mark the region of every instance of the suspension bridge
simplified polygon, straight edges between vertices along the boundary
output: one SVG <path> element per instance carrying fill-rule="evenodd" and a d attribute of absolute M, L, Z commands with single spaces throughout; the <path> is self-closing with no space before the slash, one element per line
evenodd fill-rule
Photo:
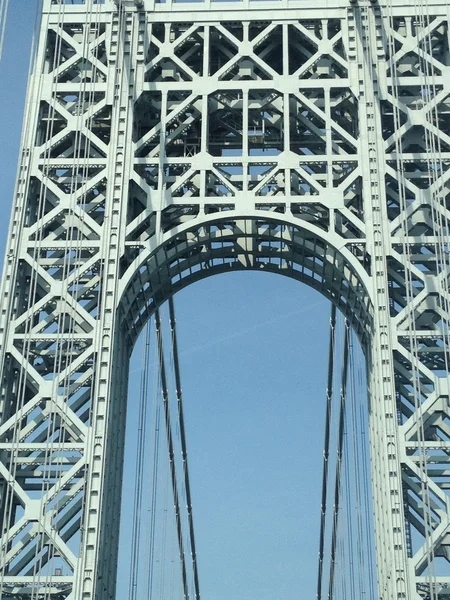
<path fill-rule="evenodd" d="M 449 3 L 444 0 L 317 0 L 259 0 L 182 2 L 145 0 L 44 0 L 38 3 L 19 162 L 1 284 L 0 500 L 2 519 L 0 571 L 0 600 L 214 599 L 214 590 L 201 591 L 208 569 L 208 542 L 197 543 L 203 508 L 196 512 L 195 460 L 211 447 L 188 451 L 206 420 L 191 418 L 195 399 L 183 393 L 183 338 L 177 306 L 193 283 L 213 286 L 211 276 L 256 271 L 271 279 L 280 274 L 308 286 L 327 301 L 328 350 L 318 357 L 324 375 L 320 403 L 297 402 L 289 419 L 311 422 L 312 411 L 322 410 L 322 424 L 313 431 L 323 442 L 315 513 L 301 516 L 317 523 L 307 596 L 319 600 L 450 600 L 449 401 L 449 236 L 450 92 Z M 300 440 L 270 439 L 256 405 L 251 416 L 275 451 L 288 447 L 291 458 L 308 450 Z M 298 321 L 300 309 L 284 316 L 275 312 L 262 326 Z M 9 1 L 0 0 L 0 55 L 3 48 Z M 310 492 L 306 485 L 291 494 L 300 507 Z M 262 597 L 249 583 L 235 597 Z M 243 400 L 229 411 L 240 420 Z M 234 546 L 244 543 L 244 530 L 236 532 Z M 304 359 L 292 351 L 293 370 Z M 305 568 L 302 553 L 292 570 Z M 277 381 L 277 351 L 272 378 Z M 285 425 L 285 438 L 296 434 Z"/>

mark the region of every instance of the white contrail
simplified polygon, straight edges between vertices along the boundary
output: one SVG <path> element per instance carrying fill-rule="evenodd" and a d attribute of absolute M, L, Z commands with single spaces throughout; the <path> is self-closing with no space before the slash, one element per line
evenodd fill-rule
<path fill-rule="evenodd" d="M 193 352 L 214 346 L 215 345 L 246 334 L 259 329 L 267 325 L 280 321 L 280 320 L 296 316 L 307 312 L 319 306 L 321 302 L 315 302 L 315 303 L 307 305 L 296 311 L 279 315 L 247 328 L 243 329 L 222 337 L 216 338 L 202 345 L 190 347 L 183 351 L 179 352 L 180 356 Z"/>
<path fill-rule="evenodd" d="M 9 0 L 0 0 L 0 59 L 1 61 L 5 32 L 7 15 L 8 11 Z"/>
<path fill-rule="evenodd" d="M 235 332 L 228 335 L 216 338 L 204 344 L 187 348 L 183 351 L 179 351 L 179 356 L 183 356 L 187 354 L 208 348 L 224 342 L 252 332 L 266 326 L 284 319 L 294 317 L 307 312 L 317 307 L 322 303 L 316 302 L 305 306 L 300 309 L 289 313 L 285 313 L 259 323 L 247 328 Z M 141 367 L 137 367 L 130 371 L 129 375 L 142 370 Z"/>

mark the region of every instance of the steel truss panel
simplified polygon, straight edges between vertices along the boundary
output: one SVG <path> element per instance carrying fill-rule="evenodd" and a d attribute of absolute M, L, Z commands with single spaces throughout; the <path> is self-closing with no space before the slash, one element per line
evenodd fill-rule
<path fill-rule="evenodd" d="M 107 600 L 115 597 L 118 531 L 109 525 L 119 521 L 128 364 L 131 348 L 147 319 L 164 300 L 194 280 L 233 269 L 257 269 L 281 273 L 311 285 L 335 303 L 350 320 L 365 347 L 370 383 L 370 427 L 379 591 L 381 599 L 450 598 L 450 452 L 448 243 L 450 154 L 450 63 L 447 1 L 356 3 L 339 0 L 252 2 L 155 3 L 149 0 L 74 4 L 45 0 L 34 72 L 29 87 L 22 151 L 1 291 L 1 355 L 0 496 L 2 516 L 0 595 L 1 599 L 49 597 L 73 600 Z"/>

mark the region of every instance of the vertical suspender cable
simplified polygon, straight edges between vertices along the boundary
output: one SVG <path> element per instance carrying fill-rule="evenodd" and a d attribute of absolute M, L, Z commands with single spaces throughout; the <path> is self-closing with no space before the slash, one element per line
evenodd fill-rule
<path fill-rule="evenodd" d="M 72 176 L 78 178 L 80 171 L 84 180 L 89 168 L 90 146 L 90 138 L 87 138 L 87 144 L 84 148 L 84 158 L 83 154 L 83 139 L 79 132 L 82 126 L 82 116 L 85 111 L 85 103 L 86 81 L 83 81 L 80 104 L 81 109 L 78 113 L 73 146 L 74 168 Z M 54 370 L 60 373 L 64 371 L 64 353 L 71 354 L 75 350 L 76 344 L 73 334 L 75 333 L 75 323 L 73 319 L 64 335 L 61 330 L 64 318 L 61 312 L 58 317 L 58 351 L 55 355 Z M 71 267 L 70 263 L 72 258 L 76 269 L 73 281 L 79 283 L 80 275 L 78 271 L 83 248 L 81 238 L 77 239 L 73 237 L 74 225 L 69 222 L 68 229 L 68 241 L 67 260 L 64 261 L 64 279 L 69 278 Z M 93 6 L 91 5 L 88 12 L 88 19 L 83 32 L 82 55 L 87 57 L 89 50 L 90 37 L 93 31 L 98 36 L 100 11 L 98 4 L 94 16 Z M 63 405 L 63 424 L 65 420 L 70 396 L 69 390 L 71 374 L 69 370 L 60 381 L 55 379 L 53 383 L 55 394 L 57 385 L 63 388 L 66 399 Z M 81 228 L 84 223 L 84 210 L 87 192 L 83 192 L 79 200 L 79 206 L 82 211 L 80 216 Z M 60 453 L 63 449 L 64 435 L 64 430 L 63 426 L 59 429 L 58 444 L 55 450 Z M 77 201 L 77 191 L 71 182 L 72 191 L 71 198 L 73 203 L 72 208 L 74 215 Z M 47 563 L 51 562 L 55 557 L 55 547 L 51 545 L 48 552 Z M 48 568 L 45 580 L 45 589 L 49 588 L 51 581 L 51 570 Z M 64 286 L 61 298 L 64 302 L 70 301 L 70 295 Z M 61 481 L 56 481 L 54 487 L 56 488 L 55 495 L 61 493 Z M 60 509 L 59 499 L 53 509 L 57 515 Z M 97 69 L 95 61 L 93 67 L 93 78 L 95 81 Z M 63 350 L 65 336 L 67 336 L 67 348 Z M 98 52 L 98 45 L 93 52 L 95 59 Z M 53 117 L 56 111 L 52 109 Z M 55 101 L 55 94 L 51 100 Z M 92 90 L 88 94 L 92 96 Z"/>
<path fill-rule="evenodd" d="M 55 438 L 57 423 L 56 415 L 49 417 L 45 435 L 47 442 L 43 455 L 42 470 L 43 475 L 39 508 L 40 515 L 46 511 L 46 497 L 51 487 L 51 476 L 52 456 L 55 449 Z M 47 544 L 46 535 L 40 519 L 38 523 L 34 556 L 34 563 L 31 571 L 32 575 L 32 585 L 31 600 L 38 597 L 42 585 L 46 595 L 45 576 L 43 583 L 42 579 L 45 562 L 46 548 Z M 46 167 L 50 158 L 51 149 L 49 143 L 53 136 L 54 124 L 54 113 L 50 108 L 48 121 L 46 127 L 47 131 L 46 142 L 47 147 L 44 156 L 44 163 L 43 172 L 46 173 Z M 41 188 L 39 197 L 37 221 L 45 216 L 45 198 L 47 190 L 45 185 L 44 189 Z M 32 312 L 33 298 L 38 288 L 38 277 L 33 273 L 28 304 L 30 312 Z M 53 370 L 55 373 L 62 351 L 62 346 L 60 342 L 60 334 L 57 334 L 55 343 L 56 347 L 53 362 Z M 41 244 L 45 236 L 43 227 L 39 232 L 33 252 L 34 260 L 38 260 L 41 252 Z M 58 65 L 61 57 L 61 42 L 55 46 L 55 59 Z M 64 18 L 65 6 L 58 10 L 58 26 L 60 26 Z M 53 78 L 51 86 L 51 98 L 55 98 L 56 82 Z M 28 344 L 28 354 L 30 351 L 32 342 L 30 337 Z M 57 330 L 60 331 L 60 316 L 57 320 Z M 54 380 L 52 386 L 52 397 L 54 393 Z M 66 264 L 64 260 L 63 272 L 65 270 Z M 51 542 L 48 546 L 51 553 Z M 25 393 L 25 383 L 22 393 Z M 30 324 L 30 335 L 31 333 L 31 322 Z M 29 354 L 26 359 L 29 360 Z"/>
<path fill-rule="evenodd" d="M 138 430 L 136 456 L 136 481 L 134 497 L 133 514 L 131 562 L 129 586 L 129 596 L 130 600 L 134 600 L 137 595 L 137 586 L 139 570 L 141 519 L 142 490 L 144 471 L 144 462 L 146 438 L 146 423 L 148 388 L 148 380 L 150 353 L 150 321 L 146 327 L 145 331 L 144 348 L 144 357 L 141 375 L 140 396 L 138 422 Z"/>
<path fill-rule="evenodd" d="M 10 528 L 13 522 L 16 506 L 12 486 L 7 486 L 3 500 L 5 518 L 0 551 L 1 557 L 5 560 L 8 550 Z M 13 450 L 10 457 L 8 469 L 11 473 L 13 481 L 16 477 L 17 465 L 15 457 L 18 452 L 19 436 L 22 422 L 18 418 L 14 424 L 12 437 L 13 445 Z M 31 149 L 27 144 L 30 131 L 30 119 L 25 119 L 21 142 L 20 162 L 21 166 L 30 164 Z M 24 366 L 21 370 L 17 387 L 17 406 L 16 411 L 18 415 L 26 402 L 25 384 L 28 371 L 28 367 Z M 34 65 L 36 48 L 36 37 L 33 36 L 31 56 L 29 65 L 28 80 L 30 80 Z M 28 316 L 31 310 L 33 294 L 31 292 L 34 284 L 33 275 L 29 281 L 29 291 L 25 311 Z M 15 193 L 15 205 L 19 195 L 26 199 L 28 192 L 28 187 L 26 183 L 24 188 L 16 184 Z M 30 341 L 25 342 L 23 352 L 27 366 L 29 361 Z M 36 7 L 35 26 L 34 32 L 38 32 L 39 12 L 39 0 Z M 3 568 L 0 573 L 0 588 L 4 590 L 4 577 L 7 569 Z M 26 106 L 30 104 L 32 95 L 30 85 L 27 91 Z M 25 212 L 22 209 L 20 218 L 22 226 L 25 221 Z M 31 320 L 27 320 L 26 331 L 32 330 Z M 33 91 L 39 93 L 40 85 L 38 89 Z"/>
<path fill-rule="evenodd" d="M 332 536 L 331 541 L 331 552 L 330 571 L 328 595 L 328 600 L 332 600 L 334 591 L 334 582 L 338 527 L 339 505 L 341 486 L 342 458 L 344 438 L 346 393 L 347 383 L 348 365 L 350 334 L 350 327 L 348 321 L 345 321 L 344 351 L 341 375 L 341 383 L 340 406 L 338 432 L 337 449 L 337 457 L 334 498 Z"/>
<path fill-rule="evenodd" d="M 446 298 L 448 291 L 448 285 L 447 224 L 443 219 L 442 210 L 445 205 L 445 192 L 442 182 L 442 173 L 443 165 L 441 147 L 441 140 L 439 136 L 439 116 L 437 98 L 438 93 L 435 80 L 435 66 L 426 57 L 427 53 L 433 60 L 433 43 L 431 35 L 431 20 L 428 8 L 428 3 L 420 1 L 420 26 L 424 33 L 423 43 L 423 51 L 426 55 L 421 56 L 424 79 L 422 87 L 422 96 L 430 101 L 430 109 L 425 112 L 426 121 L 430 126 L 424 126 L 429 179 L 430 204 L 433 232 L 435 254 L 436 274 L 441 276 L 441 292 L 439 296 L 439 306 L 444 308 L 441 329 L 445 347 L 448 328 L 448 321 L 445 317 L 448 311 L 448 302 Z M 432 600 L 437 599 L 437 588 L 435 558 L 434 533 L 437 526 L 436 522 L 433 518 L 433 502 L 428 482 L 427 465 L 427 450 L 425 444 L 426 434 L 431 435 L 425 424 L 421 394 L 421 383 L 418 375 L 417 411 L 420 415 L 419 426 L 421 445 L 420 460 L 419 464 L 422 472 L 421 483 L 423 501 L 423 516 L 425 528 L 428 563 L 429 592 Z M 418 352 L 419 343 L 416 328 L 414 325 L 415 356 L 415 362 L 419 363 Z M 445 369 L 448 371 L 447 352 L 443 352 Z"/>
<path fill-rule="evenodd" d="M 148 553 L 146 561 L 146 577 L 144 589 L 144 598 L 147 599 L 153 598 L 154 585 L 155 559 L 156 529 L 157 515 L 157 496 L 159 472 L 160 436 L 160 429 L 161 413 L 158 393 L 161 386 L 160 373 L 158 361 L 154 360 L 154 373 L 152 395 L 154 405 L 153 414 L 153 434 L 151 474 L 149 522 L 148 539 L 147 538 Z M 152 350 L 152 355 L 156 354 L 155 349 L 158 341 L 155 339 L 155 346 Z"/>
<path fill-rule="evenodd" d="M 189 600 L 189 588 L 187 578 L 187 574 L 182 527 L 177 480 L 176 467 L 174 457 L 174 449 L 169 402 L 169 395 L 166 372 L 165 363 L 163 342 L 159 309 L 155 311 L 155 321 L 157 342 L 161 379 L 161 383 L 166 431 L 168 448 L 170 468 L 176 524 L 180 559 L 181 564 L 184 600 Z"/>
<path fill-rule="evenodd" d="M 352 454 L 354 474 L 354 491 L 355 505 L 354 509 L 357 547 L 354 560 L 357 561 L 358 592 L 354 596 L 363 598 L 365 594 L 372 597 L 373 591 L 373 585 L 370 574 L 372 564 L 370 551 L 365 546 L 365 539 L 369 533 L 364 534 L 364 526 L 363 519 L 369 511 L 366 498 L 364 498 L 364 490 L 363 486 L 366 479 L 365 475 L 368 471 L 364 469 L 364 460 L 367 449 L 363 440 L 364 422 L 362 418 L 360 401 L 363 390 L 359 380 L 357 357 L 358 355 L 355 346 L 356 338 L 352 333 L 350 344 L 349 367 L 351 375 L 349 385 L 351 414 L 349 420 L 351 427 L 347 430 L 352 432 Z"/>
<path fill-rule="evenodd" d="M 336 307 L 333 303 L 331 307 L 330 326 L 329 351 L 328 368 L 328 374 L 326 394 L 326 410 L 325 433 L 323 460 L 322 496 L 321 503 L 321 520 L 320 531 L 319 554 L 318 576 L 317 585 L 317 592 L 316 596 L 317 600 L 321 600 L 322 596 L 323 563 L 324 555 L 326 518 L 327 491 L 329 456 L 331 421 L 333 386 L 334 359 L 335 341 L 336 315 Z"/>
<path fill-rule="evenodd" d="M 186 494 L 186 506 L 188 515 L 188 519 L 190 542 L 190 547 L 194 580 L 194 590 L 195 600 L 200 600 L 200 594 L 195 539 L 193 521 L 192 503 L 190 487 L 187 450 L 183 409 L 181 381 L 178 354 L 175 313 L 173 297 L 169 298 L 169 314 L 171 333 L 176 389 L 179 427 L 183 465 L 184 482 Z"/>

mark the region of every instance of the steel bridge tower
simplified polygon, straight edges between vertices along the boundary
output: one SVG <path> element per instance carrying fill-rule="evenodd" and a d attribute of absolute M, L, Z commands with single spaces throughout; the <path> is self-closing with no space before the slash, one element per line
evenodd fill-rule
<path fill-rule="evenodd" d="M 343 312 L 362 341 L 368 368 L 371 453 L 379 595 L 382 600 L 450 599 L 450 428 L 449 341 L 450 95 L 449 4 L 447 0 L 316 0 L 165 2 L 150 0 L 44 0 L 39 38 L 29 87 L 21 155 L 1 290 L 1 362 L 0 495 L 2 518 L 0 596 L 3 600 L 49 598 L 76 600 L 115 599 L 118 529 L 121 488 L 128 364 L 132 347 L 148 318 L 175 292 L 200 278 L 240 268 L 282 273 L 316 288 Z"/>

